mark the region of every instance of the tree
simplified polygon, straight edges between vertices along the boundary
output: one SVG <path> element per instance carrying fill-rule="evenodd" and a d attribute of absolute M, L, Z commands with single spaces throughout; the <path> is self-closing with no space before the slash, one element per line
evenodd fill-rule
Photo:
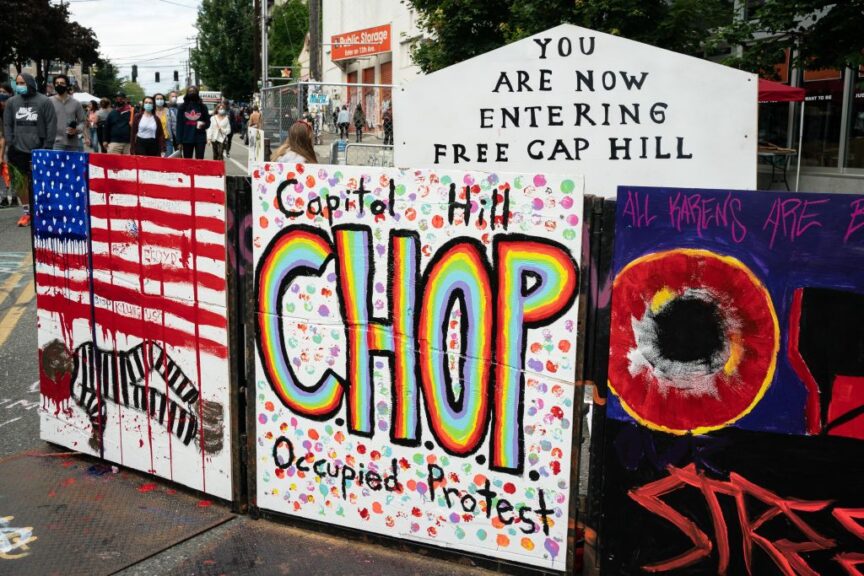
<path fill-rule="evenodd" d="M 134 105 L 142 101 L 145 95 L 145 90 L 136 82 L 126 81 L 122 83 L 121 89 L 126 93 L 129 102 Z"/>
<path fill-rule="evenodd" d="M 252 63 L 256 55 L 253 49 L 253 37 L 256 24 L 252 0 L 203 0 L 199 10 L 196 25 L 198 32 L 198 48 L 192 50 L 192 64 L 199 73 L 203 82 L 214 89 L 221 90 L 224 96 L 231 99 L 244 99 L 254 91 L 255 83 Z"/>
<path fill-rule="evenodd" d="M 5 74 L 9 65 L 15 63 L 18 43 L 23 30 L 26 35 L 26 27 L 25 23 L 32 14 L 32 8 L 30 0 L 0 0 L 0 38 L 0 74 Z"/>
<path fill-rule="evenodd" d="M 19 73 L 27 61 L 32 60 L 36 63 L 38 84 L 42 90 L 47 79 L 46 74 L 52 63 L 57 61 L 67 64 L 79 61 L 85 66 L 94 63 L 98 57 L 99 44 L 93 31 L 70 20 L 68 6 L 64 4 L 55 5 L 46 0 L 0 0 L 0 14 L 4 14 L 0 21 L 0 64 L 6 65 L 14 63 Z"/>
<path fill-rule="evenodd" d="M 714 37 L 717 41 L 744 47 L 743 54 L 729 59 L 727 63 L 745 69 L 771 76 L 775 74 L 774 65 L 783 60 L 786 48 L 794 55 L 793 64 L 809 69 L 856 67 L 864 62 L 864 34 L 861 27 L 864 22 L 864 0 L 764 0 L 761 5 L 757 5 L 746 15 L 729 26 L 717 30 Z"/>
<path fill-rule="evenodd" d="M 563 23 L 570 23 L 653 45 L 689 54 L 702 54 L 711 47 L 706 41 L 710 31 L 720 25 L 731 22 L 733 10 L 732 0 L 593 0 L 589 1 L 551 0 L 406 0 L 417 12 L 420 27 L 429 32 L 429 37 L 420 39 L 411 47 L 414 60 L 424 72 L 431 72 Z"/>
<path fill-rule="evenodd" d="M 277 65 L 294 66 L 304 45 L 309 26 L 309 11 L 306 3 L 301 0 L 289 0 L 273 8 L 271 16 L 269 32 L 269 60 Z"/>
<path fill-rule="evenodd" d="M 93 76 L 93 90 L 95 94 L 111 98 L 121 89 L 123 83 L 119 75 L 118 69 L 108 60 L 100 60 L 95 64 Z"/>

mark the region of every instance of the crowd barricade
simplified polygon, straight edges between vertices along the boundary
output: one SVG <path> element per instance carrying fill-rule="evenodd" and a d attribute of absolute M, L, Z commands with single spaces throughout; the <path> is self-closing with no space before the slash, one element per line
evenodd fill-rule
<path fill-rule="evenodd" d="M 33 217 L 42 439 L 205 492 L 249 513 L 339 531 L 358 531 L 396 546 L 448 551 L 501 571 L 582 572 L 610 574 L 684 569 L 697 573 L 781 572 L 786 562 L 823 573 L 860 564 L 861 470 L 856 459 L 863 437 L 860 351 L 864 285 L 859 243 L 864 202 L 859 196 L 621 187 L 617 201 L 584 195 L 582 179 L 563 176 L 442 170 L 400 170 L 381 166 L 256 164 L 251 179 L 225 177 L 223 163 L 42 151 L 34 153 Z M 745 546 L 729 535 L 745 533 L 759 546 Z"/>
<path fill-rule="evenodd" d="M 265 136 L 274 143 L 286 140 L 290 128 L 297 120 L 307 119 L 313 127 L 313 139 L 318 157 L 321 163 L 360 165 L 393 166 L 394 134 L 397 128 L 393 120 L 393 93 L 398 87 L 391 84 L 299 82 L 295 81 L 261 89 L 261 109 Z M 340 128 L 339 110 L 346 108 L 347 122 Z M 361 111 L 358 116 L 356 112 L 358 105 Z"/>

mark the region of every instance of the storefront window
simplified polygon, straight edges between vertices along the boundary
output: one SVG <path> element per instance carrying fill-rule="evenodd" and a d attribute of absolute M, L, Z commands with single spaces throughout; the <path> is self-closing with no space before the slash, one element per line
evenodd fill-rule
<path fill-rule="evenodd" d="M 836 79 L 805 82 L 806 99 L 802 151 L 802 165 L 822 167 L 837 167 L 841 129 L 841 122 L 843 99 L 843 82 L 842 77 Z"/>
<path fill-rule="evenodd" d="M 782 147 L 786 147 L 788 143 L 787 139 L 788 135 L 789 113 L 790 103 L 780 102 L 771 102 L 759 104 L 759 144 L 762 145 L 770 144 Z"/>
<path fill-rule="evenodd" d="M 860 69 L 857 73 L 854 85 L 853 96 L 850 112 L 849 138 L 847 150 L 846 166 L 850 168 L 864 168 L 864 69 Z"/>

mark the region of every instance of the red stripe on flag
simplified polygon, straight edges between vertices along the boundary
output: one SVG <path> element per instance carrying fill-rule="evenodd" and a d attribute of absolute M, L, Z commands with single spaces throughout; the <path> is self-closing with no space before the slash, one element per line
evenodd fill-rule
<path fill-rule="evenodd" d="M 136 182 L 124 181 L 107 178 L 90 178 L 89 183 L 90 191 L 106 194 L 126 194 L 134 196 L 142 196 L 148 198 L 181 201 L 191 201 L 214 204 L 222 206 L 225 201 L 225 194 L 223 190 L 197 187 L 193 189 L 186 187 L 175 187 L 156 184 L 140 184 Z"/>
<path fill-rule="evenodd" d="M 88 162 L 92 165 L 111 170 L 148 170 L 160 172 L 177 173 L 199 176 L 225 176 L 224 163 L 210 160 L 196 160 L 186 159 L 182 160 L 151 157 L 115 155 L 91 155 Z"/>
<path fill-rule="evenodd" d="M 197 216 L 193 222 L 191 215 L 177 213 L 149 207 L 106 205 L 92 205 L 90 209 L 91 217 L 106 219 L 126 219 L 145 222 L 154 225 L 179 231 L 203 230 L 225 235 L 225 221 L 215 217 Z"/>
<path fill-rule="evenodd" d="M 110 231 L 95 227 L 91 232 L 92 242 L 117 243 L 125 243 L 149 245 L 154 245 L 175 250 L 179 249 L 182 253 L 194 256 L 205 257 L 224 262 L 226 258 L 226 245 L 198 242 L 192 242 L 189 237 L 182 235 L 169 234 L 141 231 L 136 235 L 126 230 L 114 230 Z M 191 245 L 195 247 L 194 252 Z"/>
<path fill-rule="evenodd" d="M 36 262 L 42 264 L 53 267 L 58 271 L 77 270 L 87 270 L 86 256 L 74 254 L 69 256 L 43 248 L 36 248 Z M 191 270 L 166 266 L 158 264 L 152 264 L 143 266 L 144 279 L 151 279 L 163 282 L 192 282 L 192 274 Z M 93 255 L 93 265 L 95 270 L 122 272 L 130 274 L 139 274 L 142 269 L 139 263 L 98 253 Z M 220 292 L 226 290 L 226 283 L 224 278 L 211 273 L 198 271 L 198 282 L 201 287 Z"/>
<path fill-rule="evenodd" d="M 96 322 L 102 332 L 119 332 L 126 335 L 143 339 L 161 341 L 172 346 L 196 350 L 196 337 L 176 328 L 171 328 L 155 322 L 138 318 L 130 318 L 109 310 L 94 306 Z M 91 309 L 89 305 L 73 301 L 59 294 L 37 294 L 37 306 L 40 310 L 56 313 L 65 318 L 64 323 L 72 324 L 68 317 L 85 319 L 89 321 Z M 198 337 L 200 349 L 220 358 L 227 358 L 227 345 L 202 337 Z"/>
<path fill-rule="evenodd" d="M 95 278 L 93 278 L 94 295 L 118 302 L 122 302 L 171 314 L 186 321 L 223 329 L 227 327 L 227 322 L 225 316 L 202 308 L 196 308 L 172 297 L 159 295 L 145 294 L 137 290 L 120 286 Z M 41 272 L 37 272 L 36 276 L 37 284 L 40 288 L 51 288 L 72 290 L 86 293 L 90 291 L 89 280 L 75 280 L 62 276 L 57 276 Z"/>

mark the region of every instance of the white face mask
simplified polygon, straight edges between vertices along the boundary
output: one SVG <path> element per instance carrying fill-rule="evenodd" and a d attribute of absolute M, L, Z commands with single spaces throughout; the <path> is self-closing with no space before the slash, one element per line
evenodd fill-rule
<path fill-rule="evenodd" d="M 156 99 L 155 102 L 156 106 L 159 107 L 163 107 L 165 102 L 164 103 L 164 99 Z"/>
<path fill-rule="evenodd" d="M 170 99 L 170 103 L 172 104 L 176 104 L 177 100 L 177 98 L 175 97 L 171 97 Z"/>

